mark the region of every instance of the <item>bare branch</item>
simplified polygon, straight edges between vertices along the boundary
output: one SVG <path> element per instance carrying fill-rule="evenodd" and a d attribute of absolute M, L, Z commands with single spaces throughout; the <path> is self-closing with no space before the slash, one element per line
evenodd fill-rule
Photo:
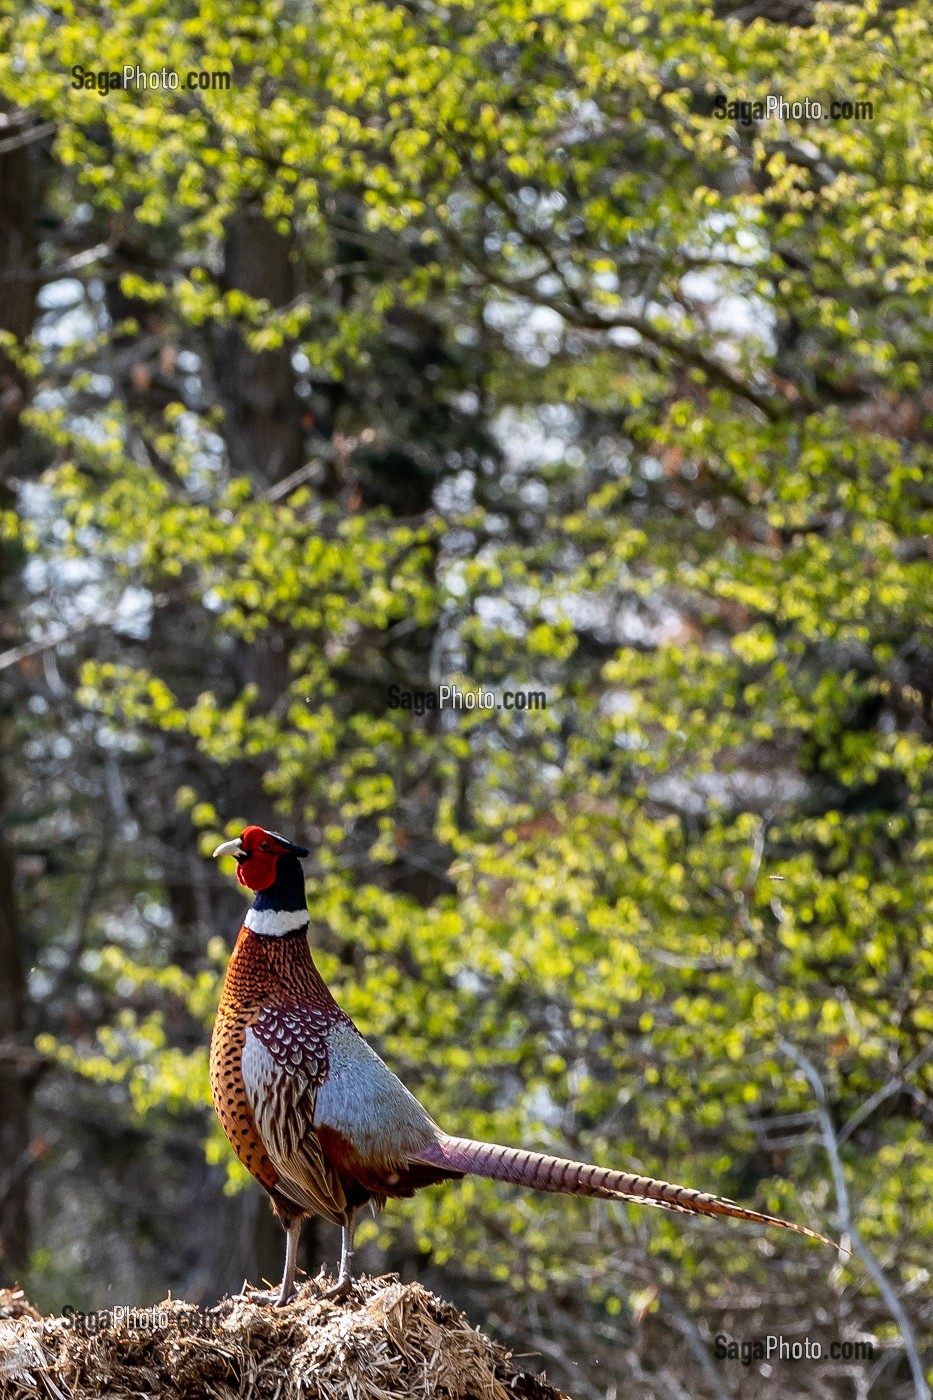
<path fill-rule="evenodd" d="M 724 1386 L 710 1359 L 708 1345 L 697 1326 L 672 1295 L 666 1292 L 662 1296 L 667 1313 L 676 1328 L 682 1335 L 688 1348 L 702 1371 L 717 1400 L 731 1400 L 729 1392 Z"/>
<path fill-rule="evenodd" d="M 836 1137 L 840 1147 L 856 1129 L 884 1102 L 902 1089 L 910 1075 L 933 1058 L 933 1042 L 931 1042 L 908 1063 L 899 1074 L 872 1095 L 853 1113 L 840 1130 Z"/>
<path fill-rule="evenodd" d="M 90 617 L 72 627 L 56 630 L 56 632 L 9 649 L 0 654 L 0 671 L 7 669 L 28 658 L 54 648 L 65 642 L 75 639 L 97 626 L 105 625 L 98 617 Z"/>
<path fill-rule="evenodd" d="M 41 139 L 55 131 L 57 124 L 53 121 L 48 121 L 25 131 L 15 136 L 8 137 L 0 141 L 0 155 L 19 149 Z"/>
<path fill-rule="evenodd" d="M 891 1283 L 860 1235 L 854 1220 L 839 1148 L 839 1142 L 829 1109 L 825 1085 L 815 1065 L 795 1046 L 782 1037 L 779 1047 L 801 1070 L 811 1087 L 817 1101 L 820 1125 L 833 1176 L 837 1202 L 837 1213 L 840 1232 L 851 1240 L 853 1247 L 879 1291 L 900 1332 L 914 1383 L 914 1393 L 918 1400 L 932 1400 L 912 1325 Z"/>
<path fill-rule="evenodd" d="M 313 479 L 321 469 L 321 461 L 315 460 L 308 463 L 268 488 L 263 494 L 267 500 L 275 502 L 283 499 L 300 486 Z"/>
<path fill-rule="evenodd" d="M 30 657 L 55 649 L 97 628 L 107 628 L 119 620 L 119 607 L 108 613 L 103 615 L 91 615 L 70 627 L 64 627 L 42 637 L 19 645 L 0 654 L 0 671 L 7 669 Z M 152 609 L 161 608 L 173 601 L 178 601 L 178 593 L 154 595 L 151 603 Z"/>

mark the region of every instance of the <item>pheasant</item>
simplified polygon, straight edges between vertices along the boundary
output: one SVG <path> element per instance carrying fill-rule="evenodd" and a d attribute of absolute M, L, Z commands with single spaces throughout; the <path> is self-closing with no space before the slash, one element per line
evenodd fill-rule
<path fill-rule="evenodd" d="M 276 833 L 252 824 L 237 838 L 217 846 L 213 856 L 235 856 L 237 881 L 255 893 L 229 962 L 211 1042 L 211 1083 L 214 1106 L 235 1154 L 270 1195 L 273 1209 L 286 1233 L 286 1260 L 279 1294 L 254 1295 L 283 1306 L 294 1295 L 298 1240 L 303 1220 L 312 1213 L 343 1227 L 338 1281 L 330 1296 L 345 1296 L 352 1288 L 354 1222 L 358 1211 L 368 1201 L 381 1208 L 389 1198 L 410 1196 L 423 1187 L 469 1174 L 546 1191 L 644 1203 L 681 1213 L 732 1217 L 787 1229 L 837 1247 L 814 1230 L 740 1206 L 729 1200 L 640 1175 L 447 1135 L 372 1049 L 328 990 L 312 959 L 301 859 L 310 852 Z"/>

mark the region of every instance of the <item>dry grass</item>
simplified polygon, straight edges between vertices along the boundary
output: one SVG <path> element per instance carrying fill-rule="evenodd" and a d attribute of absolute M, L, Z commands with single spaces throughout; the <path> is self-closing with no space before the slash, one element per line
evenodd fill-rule
<path fill-rule="evenodd" d="M 69 1326 L 64 1318 L 44 1318 L 18 1293 L 0 1291 L 0 1400 L 138 1400 L 151 1396 L 166 1400 L 527 1400 L 566 1400 L 540 1378 L 515 1369 L 507 1352 L 470 1327 L 464 1316 L 417 1284 L 404 1285 L 391 1279 L 362 1280 L 353 1299 L 332 1303 L 321 1296 L 330 1282 L 319 1278 L 306 1283 L 293 1303 L 282 1310 L 242 1298 L 225 1299 L 208 1317 L 184 1302 L 169 1300 L 150 1311 L 161 1316 L 114 1323 L 107 1318 L 97 1331 Z"/>

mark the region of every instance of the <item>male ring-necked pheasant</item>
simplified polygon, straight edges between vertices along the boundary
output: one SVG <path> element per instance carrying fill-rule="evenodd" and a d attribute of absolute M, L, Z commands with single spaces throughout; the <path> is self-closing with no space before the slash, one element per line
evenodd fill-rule
<path fill-rule="evenodd" d="M 337 1294 L 345 1294 L 352 1285 L 354 1215 L 366 1201 L 382 1207 L 389 1197 L 408 1197 L 421 1187 L 470 1174 L 543 1190 L 649 1204 L 684 1213 L 727 1216 L 780 1227 L 832 1244 L 815 1231 L 694 1190 L 642 1176 L 447 1135 L 374 1052 L 335 1001 L 314 965 L 307 940 L 309 922 L 300 859 L 310 852 L 273 832 L 251 825 L 240 836 L 217 847 L 213 856 L 235 855 L 238 882 L 255 892 L 228 967 L 211 1043 L 211 1080 L 214 1105 L 234 1152 L 266 1190 L 287 1236 L 285 1269 L 279 1294 L 263 1296 L 283 1304 L 293 1297 L 298 1239 L 303 1218 L 314 1213 L 343 1227 Z"/>

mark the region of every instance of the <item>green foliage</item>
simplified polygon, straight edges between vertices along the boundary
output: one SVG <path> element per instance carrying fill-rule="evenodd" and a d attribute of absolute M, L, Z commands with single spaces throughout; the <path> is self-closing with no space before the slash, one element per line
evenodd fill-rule
<path fill-rule="evenodd" d="M 271 705 L 258 686 L 188 696 L 147 665 L 90 659 L 81 673 L 80 704 L 140 749 L 174 735 L 210 766 L 251 759 L 270 798 L 314 839 L 310 895 L 321 969 L 347 1010 L 449 1130 L 586 1157 L 721 1190 L 832 1231 L 835 1199 L 817 1137 L 770 1151 L 760 1124 L 813 1108 L 812 1091 L 777 1048 L 786 1037 L 818 1063 L 840 1127 L 927 1044 L 933 1027 L 933 844 L 929 385 L 933 238 L 928 10 L 823 4 L 811 28 L 742 25 L 680 3 L 495 0 L 445 9 L 332 3 L 91 6 L 63 1 L 17 13 L 17 58 L 0 57 L 0 80 L 14 99 L 57 122 L 54 153 L 93 208 L 160 232 L 174 252 L 162 278 L 123 277 L 123 292 L 157 308 L 180 339 L 206 325 L 240 328 L 254 352 L 284 345 L 330 376 L 374 375 L 393 315 L 429 308 L 453 345 L 479 320 L 493 328 L 481 370 L 487 405 L 515 458 L 410 520 L 382 508 L 345 510 L 305 486 L 280 501 L 203 463 L 217 413 L 169 403 L 154 441 L 168 474 L 131 454 L 132 413 L 117 399 L 80 418 L 68 406 L 90 346 L 68 346 L 68 372 L 46 348 L 37 381 L 61 386 L 57 407 L 37 399 L 30 421 L 59 452 L 48 478 L 67 528 L 60 546 L 123 578 L 199 606 L 217 637 L 245 644 L 288 633 L 288 680 Z M 609 1208 L 515 1194 L 472 1180 L 391 1211 L 379 1230 L 409 1222 L 423 1250 L 532 1290 L 582 1281 L 595 1302 L 641 1306 L 623 1261 L 646 1250 L 658 1281 L 713 1299 L 726 1276 L 764 1277 L 778 1249 L 790 1280 L 824 1271 L 806 1247 Z M 914 1286 L 930 1254 L 933 1153 L 918 1110 L 893 1103 L 842 1148 L 860 1230 L 886 1253 L 900 1286 Z M 160 1011 L 119 1015 L 92 1056 L 58 1050 L 63 1064 L 127 1084 L 133 1110 L 193 1108 L 204 1100 L 204 1050 L 175 1051 Z M 446 683 L 548 692 L 546 710 L 474 712 L 449 723 L 386 706 L 396 629 L 442 637 Z M 232 213 L 250 199 L 291 239 L 308 289 L 282 309 L 222 286 L 214 250 Z M 67 69 L 83 53 L 116 70 L 130 52 L 142 68 L 231 69 L 229 93 L 72 93 Z M 717 90 L 754 99 L 778 87 L 786 100 L 870 97 L 874 121 L 735 125 L 710 114 Z M 217 977 L 133 964 L 107 950 L 97 973 L 181 1002 L 206 1026 Z M 388 875 L 412 848 L 412 804 L 425 802 L 452 886 L 426 902 L 394 889 Z M 251 814 L 219 809 L 192 785 L 178 794 L 208 848 Z M 338 291 L 341 238 L 351 238 L 364 270 Z M 528 465 L 518 448 L 529 425 L 539 434 Z M 929 1064 L 914 1085 L 928 1113 Z"/>

